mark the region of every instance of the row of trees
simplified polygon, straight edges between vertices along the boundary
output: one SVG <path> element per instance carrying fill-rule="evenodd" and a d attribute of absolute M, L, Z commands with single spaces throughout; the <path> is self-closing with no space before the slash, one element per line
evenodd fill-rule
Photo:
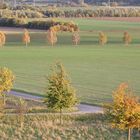
<path fill-rule="evenodd" d="M 54 26 L 50 28 L 47 32 L 47 34 L 46 38 L 49 44 L 51 44 L 53 46 L 57 43 L 58 39 L 57 34 L 59 31 L 63 31 L 65 29 L 60 27 L 62 26 L 57 26 L 59 25 L 55 26 Z M 74 32 L 73 28 L 70 28 L 71 33 L 72 31 L 72 41 L 74 45 L 76 45 L 80 44 L 80 36 L 79 32 Z M 26 29 L 25 28 L 23 35 L 23 44 L 24 42 L 26 47 L 27 47 L 31 40 L 31 38 L 28 30 Z M 108 38 L 106 34 L 103 32 L 99 32 L 99 43 L 100 45 L 104 45 L 108 42 Z M 124 32 L 123 39 L 124 44 L 127 45 L 131 43 L 132 42 L 132 38 L 130 34 L 128 32 Z M 0 47 L 4 46 L 6 42 L 6 34 L 5 36 L 4 32 L 1 31 L 0 34 Z M 67 29 L 64 31 L 69 31 L 69 29 L 65 28 Z"/>
<path fill-rule="evenodd" d="M 47 35 L 47 39 L 48 41 L 52 46 L 57 43 L 57 31 L 52 29 L 52 28 L 48 31 Z M 108 42 L 108 38 L 106 34 L 103 32 L 99 32 L 99 43 L 100 45 L 104 45 Z M 131 43 L 132 42 L 132 38 L 130 34 L 128 32 L 124 32 L 123 37 L 123 41 L 125 45 L 127 45 Z M 74 45 L 76 45 L 80 44 L 80 37 L 79 32 L 74 32 L 72 36 L 72 41 Z"/>
<path fill-rule="evenodd" d="M 140 128 L 140 105 L 138 97 L 134 96 L 127 83 L 122 83 L 113 93 L 113 100 L 112 102 L 105 105 L 105 110 L 104 112 L 112 127 L 115 127 L 122 130 L 128 130 L 128 140 L 130 140 L 131 136 L 131 133 L 134 128 Z M 64 109 L 72 108 L 74 106 L 79 102 L 76 96 L 76 94 L 75 90 L 72 86 L 68 76 L 63 65 L 59 62 L 57 63 L 56 63 L 52 69 L 52 73 L 47 77 L 48 83 L 46 91 L 46 95 L 44 98 L 44 103 L 47 104 L 47 107 L 52 110 L 59 111 L 60 113 L 60 125 L 62 122 L 62 113 Z M 7 68 L 1 68 L 0 71 L 0 96 L 6 97 L 5 96 L 6 92 L 10 91 L 13 86 L 14 76 L 12 72 L 12 71 Z M 26 113 L 26 104 L 23 99 L 19 99 L 19 101 L 17 111 L 18 111 L 20 120 L 21 126 L 23 126 L 24 116 L 25 111 Z M 5 102 L 2 103 L 4 104 L 0 104 L 0 111 L 2 110 L 4 105 L 5 105 Z"/>
<path fill-rule="evenodd" d="M 106 34 L 102 32 L 99 32 L 99 42 L 101 45 L 105 45 L 108 41 L 108 38 Z M 125 31 L 123 35 L 123 41 L 125 45 L 127 45 L 131 43 L 132 42 L 132 38 L 130 34 L 126 31 Z"/>
<path fill-rule="evenodd" d="M 53 47 L 57 42 L 57 32 L 60 30 L 56 31 L 58 30 L 54 30 L 54 28 L 50 28 L 47 32 L 47 37 L 46 37 L 49 44 L 51 44 Z M 31 41 L 31 38 L 28 30 L 26 29 L 24 29 L 23 37 L 22 40 L 26 47 L 28 46 Z M 72 41 L 74 45 L 78 45 L 78 44 L 80 41 L 80 37 L 78 32 L 74 32 L 72 36 Z M 6 41 L 6 37 L 5 33 L 1 31 L 0 34 L 0 47 L 3 47 L 5 45 Z"/>

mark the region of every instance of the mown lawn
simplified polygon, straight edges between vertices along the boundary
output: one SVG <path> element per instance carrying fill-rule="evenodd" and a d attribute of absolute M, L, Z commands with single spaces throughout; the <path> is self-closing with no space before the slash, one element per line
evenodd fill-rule
<path fill-rule="evenodd" d="M 46 34 L 44 31 L 36 32 L 32 31 L 31 36 L 31 43 L 28 48 L 25 48 L 22 42 L 22 31 L 18 33 L 11 32 L 11 33 L 7 32 L 7 43 L 5 47 L 0 49 L 0 66 L 5 66 L 10 68 L 15 72 L 16 78 L 14 89 L 18 89 L 34 93 L 43 95 L 45 92 L 45 87 L 47 86 L 47 82 L 45 76 L 49 74 L 51 65 L 57 61 L 61 61 L 65 66 L 72 80 L 72 84 L 74 85 L 77 90 L 78 95 L 82 102 L 101 105 L 105 102 L 111 100 L 112 92 L 121 82 L 128 82 L 133 89 L 136 95 L 140 95 L 139 90 L 140 92 L 140 62 L 139 64 L 140 58 L 140 23 L 123 22 L 105 21 L 97 21 L 89 19 L 72 19 L 79 24 L 81 31 L 80 33 L 81 37 L 81 44 L 77 46 L 73 46 L 71 42 L 71 33 L 58 33 L 58 44 L 53 48 L 48 45 L 46 41 Z M 103 30 L 107 33 L 109 39 L 109 43 L 103 47 L 98 45 L 98 31 Z M 123 33 L 126 29 L 132 34 L 133 38 L 132 44 L 127 47 L 123 44 L 122 39 Z"/>

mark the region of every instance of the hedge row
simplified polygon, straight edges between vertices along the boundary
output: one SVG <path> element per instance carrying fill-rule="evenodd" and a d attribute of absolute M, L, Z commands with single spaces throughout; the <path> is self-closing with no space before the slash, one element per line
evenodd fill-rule
<path fill-rule="evenodd" d="M 35 21 L 31 21 L 27 22 L 25 19 L 13 18 L 1 18 L 0 21 L 0 26 L 13 27 L 19 27 L 33 29 L 43 29 L 47 30 L 51 27 L 57 25 L 71 26 L 69 25 L 73 24 L 74 27 L 72 28 L 78 29 L 78 27 L 75 23 L 63 22 L 59 22 L 51 20 L 45 21 L 38 21 L 40 20 Z"/>
<path fill-rule="evenodd" d="M 44 15 L 48 17 L 140 17 L 140 8 L 110 8 L 106 7 L 108 8 L 102 7 L 104 8 L 97 8 L 90 10 L 80 9 L 76 10 L 72 10 L 56 11 L 58 10 L 53 11 L 49 10 L 45 11 Z"/>

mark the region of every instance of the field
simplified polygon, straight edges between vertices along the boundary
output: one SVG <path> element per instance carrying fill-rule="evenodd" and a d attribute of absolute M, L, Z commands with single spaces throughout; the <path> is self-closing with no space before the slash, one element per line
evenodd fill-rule
<path fill-rule="evenodd" d="M 44 95 L 47 84 L 45 77 L 49 74 L 51 65 L 57 61 L 61 61 L 65 66 L 71 78 L 73 84 L 77 90 L 78 95 L 82 102 L 99 105 L 111 100 L 112 92 L 121 82 L 128 82 L 134 91 L 136 95 L 140 95 L 139 91 L 140 89 L 140 77 L 139 79 L 140 71 L 140 29 L 140 23 L 136 22 L 120 21 L 101 20 L 85 19 L 71 19 L 79 25 L 80 29 L 81 41 L 80 45 L 76 46 L 72 45 L 71 40 L 71 33 L 58 33 L 58 41 L 57 45 L 53 49 L 46 41 L 46 31 L 41 31 L 31 30 L 31 43 L 28 48 L 25 48 L 22 42 L 22 34 L 23 30 L 18 29 L 0 28 L 0 30 L 5 30 L 7 37 L 7 42 L 5 48 L 1 48 L 0 53 L 0 66 L 5 66 L 11 68 L 16 75 L 16 79 L 14 89 L 20 90 L 40 95 Z M 104 31 L 108 35 L 109 41 L 107 45 L 103 46 L 98 45 L 98 31 Z M 133 38 L 133 42 L 128 47 L 123 44 L 122 40 L 123 32 L 127 30 L 131 34 Z"/>
<path fill-rule="evenodd" d="M 107 125 L 106 124 L 104 120 L 104 116 L 100 114 L 96 115 L 91 115 L 71 116 L 63 116 L 63 120 L 64 124 L 60 125 L 58 120 L 57 119 L 58 116 L 53 114 L 54 115 L 37 115 L 36 117 L 32 115 L 29 116 L 29 115 L 25 117 L 25 119 L 24 128 L 21 128 L 18 122 L 18 116 L 13 115 L 12 117 L 10 116 L 6 116 L 3 120 L 3 122 L 5 122 L 0 124 L 0 138 L 5 140 L 6 139 L 13 140 L 11 139 L 26 140 L 36 139 L 39 140 L 47 140 L 45 139 L 54 140 L 101 140 L 99 139 L 106 140 L 126 140 L 127 138 L 127 133 L 116 129 L 113 129 Z M 133 140 L 138 140 L 139 136 L 138 132 L 134 130 L 133 133 L 135 134 L 132 136 Z"/>

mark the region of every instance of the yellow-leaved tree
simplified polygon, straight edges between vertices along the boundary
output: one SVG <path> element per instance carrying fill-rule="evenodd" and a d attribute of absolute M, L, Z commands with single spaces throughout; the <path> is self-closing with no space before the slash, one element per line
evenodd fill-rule
<path fill-rule="evenodd" d="M 125 45 L 127 45 L 131 43 L 132 42 L 132 38 L 130 34 L 128 32 L 124 32 L 123 41 Z"/>
<path fill-rule="evenodd" d="M 3 103 L 5 106 L 5 96 L 6 92 L 9 92 L 13 86 L 13 84 L 15 76 L 14 76 L 12 71 L 9 69 L 5 67 L 4 68 L 0 68 L 0 95 L 3 99 Z"/>
<path fill-rule="evenodd" d="M 57 42 L 57 32 L 56 31 L 53 27 L 51 28 L 47 31 L 47 40 L 53 47 Z"/>
<path fill-rule="evenodd" d="M 29 44 L 31 40 L 30 39 L 30 35 L 28 30 L 26 29 L 24 29 L 23 39 L 23 43 L 25 43 L 26 47 L 28 47 L 28 43 Z"/>
<path fill-rule="evenodd" d="M 113 102 L 106 105 L 106 107 L 105 112 L 108 117 L 109 120 L 113 127 L 120 128 L 118 129 L 124 130 L 128 130 L 128 140 L 132 139 L 131 138 L 131 130 L 134 128 L 140 128 L 140 104 L 138 98 L 134 96 L 132 92 L 129 88 L 128 84 L 124 83 L 122 83 L 117 89 L 114 93 L 113 96 Z"/>
<path fill-rule="evenodd" d="M 6 41 L 6 36 L 4 32 L 0 31 L 0 47 L 3 47 L 5 45 Z"/>
<path fill-rule="evenodd" d="M 72 36 L 72 41 L 74 45 L 78 45 L 80 42 L 80 36 L 78 32 L 74 32 Z"/>
<path fill-rule="evenodd" d="M 101 45 L 105 45 L 107 42 L 108 41 L 107 36 L 105 33 L 101 32 L 99 32 L 99 44 Z"/>

